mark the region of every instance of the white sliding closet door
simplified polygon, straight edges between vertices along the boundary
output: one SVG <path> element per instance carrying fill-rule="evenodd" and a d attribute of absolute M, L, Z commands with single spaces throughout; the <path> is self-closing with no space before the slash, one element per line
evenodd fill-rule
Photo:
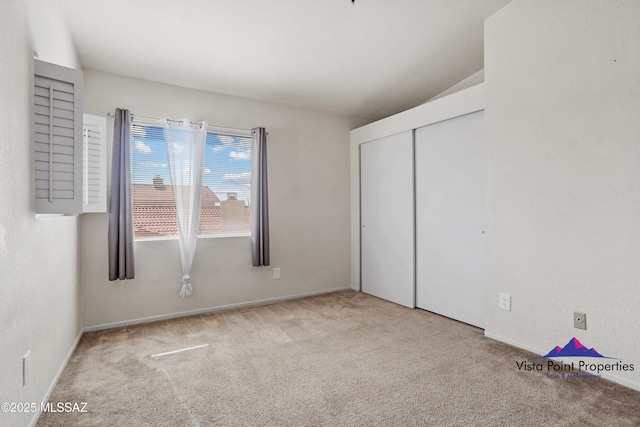
<path fill-rule="evenodd" d="M 407 131 L 360 145 L 361 175 L 361 280 L 363 292 L 406 306 L 414 308 L 415 283 L 414 278 L 414 197 L 413 174 L 413 131 Z"/>
<path fill-rule="evenodd" d="M 479 111 L 417 129 L 415 134 L 416 204 L 416 306 L 484 329 L 485 323 L 484 294 L 484 238 L 485 164 L 484 111 Z"/>

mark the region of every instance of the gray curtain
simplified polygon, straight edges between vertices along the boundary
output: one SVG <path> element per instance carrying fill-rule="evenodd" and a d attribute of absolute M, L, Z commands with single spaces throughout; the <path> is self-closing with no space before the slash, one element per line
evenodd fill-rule
<path fill-rule="evenodd" d="M 109 208 L 108 243 L 109 271 L 109 280 L 122 280 L 134 278 L 133 225 L 131 184 L 131 131 L 132 127 L 130 111 L 118 108 L 115 112 L 113 140 L 112 163 Z"/>
<path fill-rule="evenodd" d="M 267 133 L 264 128 L 254 128 L 252 131 L 252 172 L 251 195 L 251 216 L 252 230 L 251 232 L 252 244 L 253 266 L 270 266 L 269 235 L 268 200 L 267 169 Z"/>

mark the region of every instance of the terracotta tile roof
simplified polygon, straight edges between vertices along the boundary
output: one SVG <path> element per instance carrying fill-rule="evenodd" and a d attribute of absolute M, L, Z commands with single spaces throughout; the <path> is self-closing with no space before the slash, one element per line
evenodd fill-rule
<path fill-rule="evenodd" d="M 174 206 L 174 200 L 173 187 L 170 185 L 165 185 L 161 183 L 156 184 L 132 184 L 132 194 L 134 202 L 139 205 L 146 204 L 151 204 L 155 206 Z M 214 206 L 221 201 L 211 190 L 209 187 L 202 186 L 202 206 Z"/>
<path fill-rule="evenodd" d="M 132 184 L 134 231 L 136 237 L 172 236 L 178 234 L 176 218 L 176 211 L 172 185 L 154 184 Z M 207 187 L 202 187 L 202 204 L 199 229 L 199 234 L 213 234 L 222 232 L 220 199 Z M 243 229 L 249 231 L 251 226 L 250 207 L 244 206 Z"/>

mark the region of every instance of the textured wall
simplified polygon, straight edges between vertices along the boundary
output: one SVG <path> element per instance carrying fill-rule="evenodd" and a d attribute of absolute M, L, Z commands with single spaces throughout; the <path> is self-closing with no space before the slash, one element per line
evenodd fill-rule
<path fill-rule="evenodd" d="M 59 2 L 47 0 L 25 0 L 30 25 L 31 39 L 33 44 L 32 48 L 40 60 L 53 63 L 72 68 L 80 69 L 80 64 Z"/>
<path fill-rule="evenodd" d="M 86 214 L 82 216 L 83 280 L 85 308 L 85 325 L 89 327 L 279 297 L 349 287 L 350 280 L 349 168 L 349 131 L 353 126 L 349 119 L 290 107 L 155 83 L 88 70 L 85 74 L 85 112 L 102 116 L 116 107 L 128 108 L 135 114 L 151 117 L 189 117 L 199 120 L 205 119 L 214 125 L 247 129 L 263 125 L 269 132 L 268 160 L 270 194 L 271 248 L 271 267 L 251 267 L 250 237 L 199 239 L 191 274 L 194 294 L 186 299 L 178 296 L 182 274 L 177 240 L 136 241 L 136 280 L 110 283 L 107 278 L 107 214 Z M 281 280 L 272 280 L 272 267 L 281 267 Z M 110 119 L 108 124 L 111 133 L 114 122 Z"/>
<path fill-rule="evenodd" d="M 516 0 L 487 20 L 485 28 L 485 78 L 487 93 L 486 117 L 488 131 L 487 168 L 487 335 L 542 353 L 575 337 L 604 354 L 617 357 L 636 366 L 635 372 L 615 373 L 621 382 L 640 389 L 640 347 L 638 343 L 640 288 L 640 122 L 640 3 L 634 0 L 539 2 Z M 572 311 L 587 312 L 588 331 L 573 329 Z M 498 292 L 512 294 L 511 312 L 498 310 Z"/>
<path fill-rule="evenodd" d="M 68 66 L 76 66 L 75 51 L 70 43 L 59 43 L 54 46 L 43 41 L 57 37 L 61 23 L 59 11 L 55 13 L 56 2 L 40 8 L 42 2 L 2 1 L 0 5 L 0 77 L 0 169 L 2 176 L 0 185 L 0 402 L 32 402 L 38 404 L 42 401 L 64 362 L 81 330 L 78 257 L 78 217 L 57 217 L 36 220 L 34 210 L 33 173 L 32 116 L 33 54 L 35 46 L 40 46 L 39 53 L 49 61 Z M 33 413 L 0 413 L 0 426 L 25 426 L 34 417 Z M 30 350 L 31 373 L 27 386 L 22 386 L 22 357 Z M 38 28 L 30 29 L 32 18 L 41 24 Z M 50 14 L 44 19 L 42 13 Z"/>

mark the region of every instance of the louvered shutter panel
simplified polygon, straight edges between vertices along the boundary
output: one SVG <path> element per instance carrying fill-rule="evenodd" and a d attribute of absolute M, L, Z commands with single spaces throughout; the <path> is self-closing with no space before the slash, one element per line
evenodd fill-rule
<path fill-rule="evenodd" d="M 83 75 L 81 71 L 35 60 L 34 94 L 35 189 L 35 213 L 50 213 L 77 214 L 82 212 L 82 100 Z"/>
<path fill-rule="evenodd" d="M 83 114 L 83 212 L 107 212 L 106 193 L 106 117 Z"/>

